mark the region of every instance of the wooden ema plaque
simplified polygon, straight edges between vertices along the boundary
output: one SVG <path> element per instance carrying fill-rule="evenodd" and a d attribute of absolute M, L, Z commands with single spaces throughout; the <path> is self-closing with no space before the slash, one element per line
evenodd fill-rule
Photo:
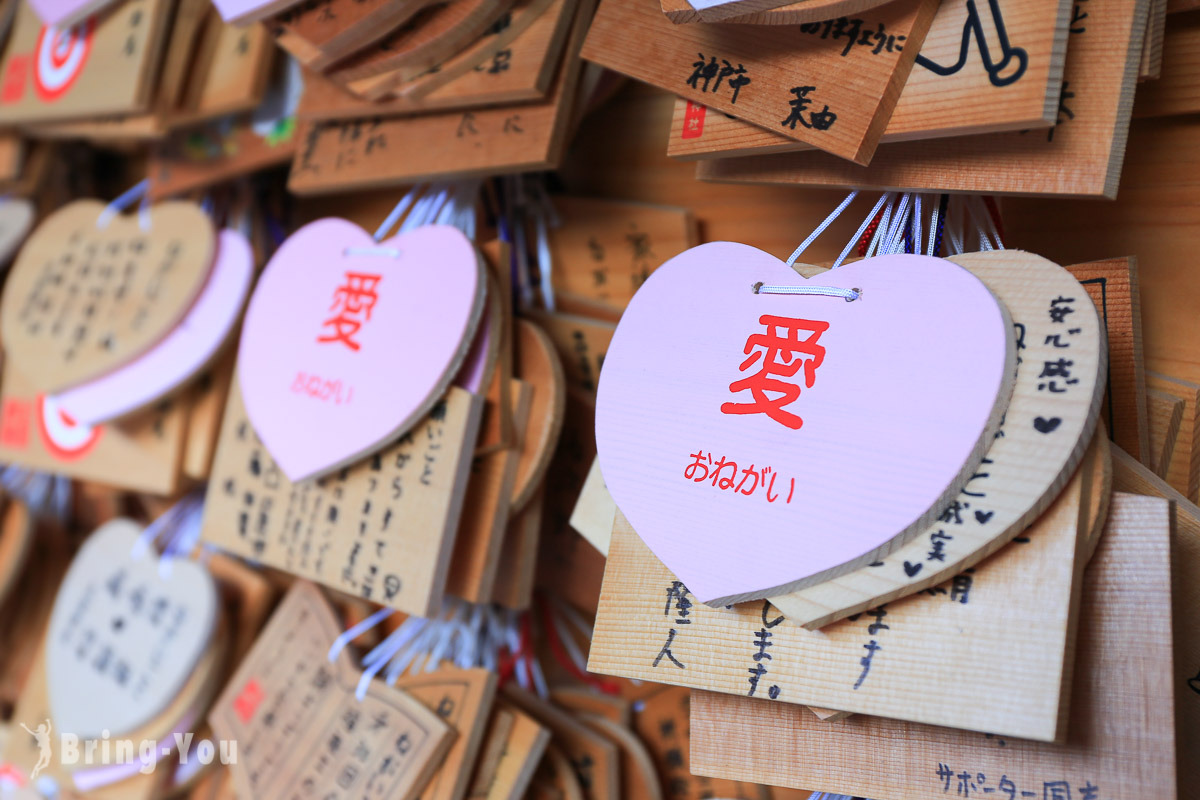
<path fill-rule="evenodd" d="M 405 94 L 377 102 L 369 102 L 355 96 L 328 78 L 311 72 L 305 74 L 305 91 L 297 114 L 304 120 L 352 119 L 373 116 L 399 116 L 460 108 L 468 109 L 533 102 L 546 98 L 580 0 L 554 0 L 548 10 L 539 16 L 507 47 L 452 81 L 426 94 Z"/>
<path fill-rule="evenodd" d="M 420 98 L 473 70 L 503 69 L 512 54 L 510 45 L 517 39 L 540 17 L 556 4 L 563 5 L 557 0 L 516 0 L 510 10 L 503 15 L 473 43 L 412 80 L 405 82 L 386 92 L 383 96 Z"/>
<path fill-rule="evenodd" d="M 42 222 L 28 240 L 14 264 L 0 306 L 0 325 L 10 361 L 36 388 L 49 392 L 70 388 L 126 365 L 162 341 L 184 318 L 212 272 L 216 241 L 210 220 L 197 205 L 172 201 L 152 208 L 145 217 L 146 228 L 138 217 L 117 216 L 104 223 L 106 204 L 97 200 L 83 200 L 68 204 Z"/>
<path fill-rule="evenodd" d="M 1200 496 L 1200 385 L 1154 372 L 1147 372 L 1147 385 L 1152 389 L 1160 391 L 1184 402 L 1178 436 L 1169 460 L 1160 466 L 1166 481 L 1194 503 Z"/>
<path fill-rule="evenodd" d="M 1104 466 L 1107 438 L 1097 434 L 1083 467 L 1063 494 L 1029 531 L 990 559 L 938 587 L 811 632 L 790 624 L 766 601 L 716 610 L 695 602 L 618 517 L 613 534 L 589 663 L 591 671 L 802 704 L 907 719 L 922 715 L 927 723 L 1012 734 L 1049 741 L 1061 737 L 1065 706 L 1060 707 L 1061 677 L 1070 664 L 1070 611 L 1077 594 L 1076 563 L 1087 550 L 1092 519 L 1101 513 L 1089 497 L 1099 487 L 1090 476 Z M 1031 669 L 998 677 L 978 648 L 1004 650 L 1020 639 L 1023 662 Z M 1021 700 L 1002 706 L 977 707 L 972 692 L 996 680 L 1015 681 L 1004 691 Z M 938 690 L 947 702 L 932 704 L 918 702 L 931 678 L 945 670 L 947 686 Z M 938 649 L 972 655 L 935 665 L 910 654 Z M 1004 634 L 1002 620 L 1019 606 L 1022 610 L 1012 615 L 1013 635 Z M 1054 618 L 1034 627 L 1031 635 L 1028 623 L 1044 613 Z M 644 582 L 653 566 L 657 591 Z M 1034 577 L 1038 568 L 1054 572 L 1057 577 Z M 950 693 L 963 691 L 963 702 L 949 702 Z M 1025 581 L 1032 581 L 1039 587 L 1032 595 Z M 1040 595 L 1053 584 L 1055 597 Z"/>
<path fill-rule="evenodd" d="M 0 62 L 0 124 L 8 125 L 145 111 L 151 97 L 153 82 L 172 10 L 168 0 L 129 0 L 98 16 L 92 17 L 65 31 L 54 33 L 41 22 L 28 4 L 20 4 Z"/>
<path fill-rule="evenodd" d="M 566 396 L 565 375 L 560 361 L 548 336 L 529 320 L 517 319 L 514 328 L 514 358 L 516 374 L 530 383 L 533 392 L 528 423 L 522 435 L 518 436 L 519 458 L 512 494 L 511 508 L 514 513 L 524 508 L 541 488 L 561 434 L 565 414 Z"/>
<path fill-rule="evenodd" d="M 5 363 L 0 398 L 0 460 L 33 469 L 161 495 L 172 495 L 180 488 L 182 460 L 188 436 L 189 404 L 184 397 L 166 400 L 134 418 L 117 423 L 91 427 L 79 425 L 64 415 L 51 397 L 35 391 L 9 361 Z"/>
<path fill-rule="evenodd" d="M 473 457 L 459 530 L 455 541 L 446 591 L 471 603 L 487 602 L 491 598 L 498 575 L 500 551 L 504 541 L 514 487 L 517 479 L 520 447 L 515 446 Z M 534 391 L 528 383 L 514 380 L 510 384 L 512 399 L 514 426 L 518 442 L 523 441 L 531 419 L 531 401 Z"/>
<path fill-rule="evenodd" d="M 952 260 L 978 275 L 1007 307 L 1019 340 L 1017 377 L 1002 426 L 975 475 L 925 532 L 874 563 L 829 581 L 772 598 L 772 603 L 795 622 L 811 629 L 950 579 L 1010 541 L 1048 506 L 1071 476 L 1093 432 L 1103 394 L 1107 352 L 1103 346 L 1103 331 L 1095 308 L 1070 272 L 1032 254 L 1008 250 L 954 256 Z M 1058 374 L 1063 366 L 1070 375 Z"/>
<path fill-rule="evenodd" d="M 1167 17 L 1163 41 L 1162 68 L 1160 76 L 1156 79 L 1139 85 L 1136 93 L 1133 114 L 1134 118 L 1154 117 L 1193 113 L 1200 110 L 1200 94 L 1197 90 L 1200 82 L 1200 66 L 1193 57 L 1200 42 L 1200 15 L 1189 14 Z"/>
<path fill-rule="evenodd" d="M 450 2 L 428 5 L 408 22 L 375 45 L 355 54 L 329 72 L 330 78 L 357 93 L 378 82 L 394 86 L 416 77 L 470 44 L 510 8 L 514 0 L 450 0 Z"/>
<path fill-rule="evenodd" d="M 619 800 L 619 784 L 618 755 L 616 745 L 590 729 L 570 713 L 524 690 L 511 686 L 504 689 L 502 695 L 509 703 L 531 716 L 550 731 L 554 743 L 567 758 L 567 769 L 577 776 L 586 800 Z"/>
<path fill-rule="evenodd" d="M 551 738 L 550 732 L 533 718 L 502 698 L 498 698 L 487 731 L 487 737 L 472 779 L 467 800 L 516 800 L 524 796 L 538 764 L 541 760 Z"/>
<path fill-rule="evenodd" d="M 1186 405 L 1185 401 L 1160 390 L 1148 389 L 1146 395 L 1148 436 L 1150 443 L 1150 460 L 1144 463 L 1159 477 L 1165 477 L 1174 453 L 1175 445 L 1178 439 Z"/>
<path fill-rule="evenodd" d="M 553 265 L 552 276 L 557 301 L 561 303 L 566 296 L 594 301 L 618 316 L 645 280 L 661 263 L 700 243 L 695 217 L 689 209 L 569 196 L 554 198 L 554 207 L 561 224 L 548 230 L 548 238 Z"/>
<path fill-rule="evenodd" d="M 687 25 L 675 27 L 660 11 L 657 0 L 603 0 L 583 50 L 583 57 L 613 70 L 754 123 L 857 164 L 869 164 L 939 3 L 929 0 L 900 0 L 871 13 L 840 41 L 825 40 L 788 27 Z"/>
<path fill-rule="evenodd" d="M 654 760 L 668 800 L 698 800 L 715 797 L 743 800 L 771 800 L 771 791 L 768 787 L 693 774 L 690 764 L 689 720 L 691 691 L 680 687 L 656 687 L 654 691 L 641 700 L 641 708 L 635 715 L 633 729 L 645 744 Z"/>
<path fill-rule="evenodd" d="M 223 22 L 211 7 L 200 28 L 195 70 L 187 84 L 179 107 L 171 117 L 172 125 L 177 126 L 212 119 L 221 115 L 253 111 L 259 106 L 267 89 L 276 60 L 276 52 L 269 34 L 262 26 L 240 27 Z"/>
<path fill-rule="evenodd" d="M 1128 454 L 1114 447 L 1113 460 L 1113 483 L 1117 490 L 1163 498 L 1173 502 L 1176 521 L 1172 543 L 1172 605 L 1173 611 L 1175 716 L 1177 743 L 1179 797 L 1186 797 L 1200 778 L 1200 762 L 1190 756 L 1200 748 L 1200 639 L 1195 634 L 1195 619 L 1193 611 L 1200 596 L 1200 508 L 1152 473 Z"/>
<path fill-rule="evenodd" d="M 185 558 L 170 558 L 164 567 L 153 548 L 137 557 L 132 555 L 143 527 L 129 519 L 117 517 L 90 534 L 73 561 L 56 595 L 45 642 L 46 678 L 49 701 L 58 727 L 86 739 L 99 739 L 105 730 L 119 736 L 143 729 L 186 694 L 184 687 L 212 644 L 220 615 L 215 583 L 203 565 Z M 169 726 L 158 737 L 169 734 Z"/>
<path fill-rule="evenodd" d="M 1167 0 L 1150 0 L 1146 28 L 1140 62 L 1138 78 L 1139 82 L 1157 80 L 1161 74 L 1164 48 L 1167 10 Z"/>
<path fill-rule="evenodd" d="M 1114 497 L 1108 525 L 1084 580 L 1070 721 L 1065 742 L 1048 744 L 865 717 L 824 724 L 802 709 L 698 692 L 692 698 L 693 767 L 698 772 L 796 787 L 821 786 L 831 791 L 901 800 L 926 800 L 931 797 L 1104 798 L 1123 800 L 1176 797 L 1174 701 L 1180 687 L 1172 681 L 1170 559 L 1170 541 L 1175 520 L 1169 504 L 1161 500 L 1117 493 Z"/>
<path fill-rule="evenodd" d="M 250 426 L 236 381 L 231 389 L 208 490 L 202 539 L 239 555 L 324 583 L 340 591 L 424 617 L 439 610 L 461 511 L 478 424 L 481 399 L 453 387 L 429 415 L 395 443 L 326 479 L 291 484 L 278 468 Z"/>
<path fill-rule="evenodd" d="M 496 691 L 496 674 L 482 668 L 458 669 L 443 665 L 434 672 L 401 676 L 394 686 L 413 697 L 434 713 L 455 731 L 454 739 L 444 758 L 421 795 L 421 800 L 462 800 L 467 791 L 472 769 L 484 741 Z"/>
<path fill-rule="evenodd" d="M 599 459 L 594 459 L 571 514 L 569 525 L 602 554 L 607 554 L 609 547 L 613 525 L 617 511 L 617 507 L 605 485 L 599 465 Z"/>
<path fill-rule="evenodd" d="M 1147 0 L 1122 0 L 1077 10 L 1079 17 L 1070 24 L 1063 87 L 1058 100 L 1057 125 L 1048 131 L 1018 132 L 888 144 L 881 147 L 867 169 L 818 153 L 797 153 L 706 161 L 698 166 L 697 177 L 714 181 L 980 193 L 1114 198 L 1121 172 L 1143 35 Z"/>
<path fill-rule="evenodd" d="M 419 180 L 553 169 L 561 159 L 581 64 L 576 55 L 590 16 L 591 0 L 582 0 L 564 56 L 565 60 L 544 103 L 514 107 L 487 108 L 403 118 L 373 118 L 334 123 L 303 123 L 299 133 L 301 144 L 289 178 L 289 190 L 304 195 L 368 187 L 406 184 Z"/>
<path fill-rule="evenodd" d="M 767 600 L 716 610 L 695 601 L 618 516 L 614 529 L 589 661 L 589 671 L 781 701 L 1049 741 L 1061 737 L 1060 691 L 1067 650 L 1082 479 L 1078 477 L 1031 531 L 1027 542 L 1018 542 L 951 582 L 812 632 L 790 624 Z M 998 674 L 991 665 L 998 654 L 1018 652 L 1024 668 Z M 1001 706 L 974 703 L 984 685 L 1012 699 Z M 956 652 L 960 657 L 930 665 L 919 653 Z M 919 701 L 935 688 L 943 702 L 932 704 Z M 1003 617 L 1018 607 L 1023 611 L 1010 617 L 1012 628 L 1002 633 Z"/>
<path fill-rule="evenodd" d="M 1120 195 L 1115 202 L 1065 202 L 1051 198 L 1004 201 L 1006 243 L 1046 254 L 1067 263 L 1109 258 L 1115 254 L 1137 254 L 1147 370 L 1192 384 L 1200 384 L 1200 364 L 1195 357 L 1198 344 L 1197 329 L 1186 315 L 1172 313 L 1177 309 L 1194 307 L 1200 300 L 1200 287 L 1189 282 L 1186 255 L 1191 245 L 1187 234 L 1197 223 L 1196 190 L 1179 164 L 1195 159 L 1197 139 L 1194 118 L 1137 119 L 1132 126 Z M 1200 470 L 1189 470 L 1190 437 L 1182 431 L 1172 460 L 1180 461 L 1171 483 L 1188 497 L 1191 475 L 1200 478 Z M 1186 14 L 1168 17 L 1170 24 L 1184 23 Z M 1148 372 L 1148 388 L 1164 388 L 1153 383 Z M 1185 411 L 1184 426 L 1191 424 Z"/>
<path fill-rule="evenodd" d="M 200 24 L 208 6 L 200 0 L 180 0 L 171 18 L 152 96 L 145 114 L 37 125 L 36 134 L 47 138 L 68 137 L 140 137 L 157 138 L 165 133 L 167 113 L 175 107 L 180 99 L 189 65 L 192 61 L 198 38 L 195 33 L 196 26 Z"/>
<path fill-rule="evenodd" d="M 1055 123 L 1066 53 L 1067 34 L 1073 3 L 1058 0 L 1048 9 L 1045 0 L 944 0 L 940 6 L 881 138 L 881 143 L 1047 127 Z M 710 110 L 700 103 L 680 98 L 676 101 L 668 146 L 669 156 L 686 159 L 777 153 L 813 149 L 806 143 L 793 141 L 775 131 Z M 827 18 L 804 26 L 820 39 L 846 42 L 845 33 L 850 21 Z"/>
<path fill-rule="evenodd" d="M 491 601 L 507 609 L 525 610 L 531 607 L 536 573 L 543 514 L 545 489 L 541 488 L 520 511 L 510 517 L 499 557 L 498 572 Z"/>
<path fill-rule="evenodd" d="M 1135 453 L 1145 464 L 1150 458 L 1146 400 L 1146 380 L 1143 359 L 1141 312 L 1137 260 L 1133 256 L 1074 265 L 1065 267 L 1087 291 L 1098 311 L 1105 328 L 1108 351 L 1108 372 L 1105 389 L 1105 402 L 1101 414 L 1114 442 L 1128 452 Z"/>
<path fill-rule="evenodd" d="M 386 36 L 431 4 L 434 0 L 402 0 L 398 3 L 387 0 L 320 0 L 295 6 L 268 22 L 269 26 L 279 45 L 304 65 L 313 70 L 324 70 L 340 59 L 350 55 Z"/>
<path fill-rule="evenodd" d="M 528 312 L 528 316 L 548 335 L 555 348 L 562 363 L 569 391 L 576 392 L 594 402 L 601 367 L 616 328 L 615 324 L 572 314 L 536 310 Z"/>
<path fill-rule="evenodd" d="M 344 649 L 334 665 L 326 659 L 330 645 L 342 630 L 320 590 L 303 580 L 295 583 L 209 713 L 209 722 L 218 737 L 239 742 L 239 760 L 232 768 L 239 798 L 289 797 L 310 790 L 325 798 L 385 797 L 406 800 L 418 797 L 454 740 L 447 724 L 411 695 L 373 680 L 361 702 L 353 695 L 360 675 L 353 658 Z"/>

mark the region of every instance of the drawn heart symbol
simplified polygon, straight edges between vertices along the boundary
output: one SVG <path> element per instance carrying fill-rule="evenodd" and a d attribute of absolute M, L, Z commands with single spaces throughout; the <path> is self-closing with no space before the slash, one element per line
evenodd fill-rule
<path fill-rule="evenodd" d="M 139 730 L 170 704 L 191 673 L 210 641 L 216 619 L 218 597 L 210 574 L 195 561 L 175 559 L 168 580 L 160 575 L 157 556 L 151 553 L 135 560 L 130 553 L 143 528 L 129 519 L 114 519 L 96 530 L 85 542 L 72 562 L 56 596 L 46 640 L 47 689 L 56 730 L 86 738 L 99 738 L 105 730 L 115 735 Z"/>
<path fill-rule="evenodd" d="M 208 216 L 192 203 L 170 202 L 152 207 L 146 214 L 144 229 L 140 214 L 101 222 L 106 205 L 93 199 L 71 203 L 46 218 L 29 237 L 13 265 L 0 306 L 0 325 L 6 353 L 37 391 L 58 392 L 107 373 L 143 354 L 175 328 L 195 301 L 213 266 L 215 238 Z"/>
<path fill-rule="evenodd" d="M 660 267 L 631 301 L 612 339 L 601 374 L 596 415 L 596 435 L 602 473 L 614 500 L 649 547 L 703 603 L 722 605 L 784 593 L 875 561 L 936 518 L 977 468 L 1007 405 L 1016 368 L 1009 315 L 980 280 L 951 262 L 914 255 L 892 255 L 845 266 L 806 281 L 772 255 L 744 245 L 719 241 L 689 250 Z M 858 289 L 858 299 L 802 294 L 754 293 L 758 282 L 797 289 Z"/>
<path fill-rule="evenodd" d="M 906 574 L 910 577 L 912 577 L 919 573 L 923 568 L 923 564 L 920 563 L 914 564 L 908 561 L 904 561 L 903 567 Z"/>
<path fill-rule="evenodd" d="M 1047 434 L 1056 430 L 1060 425 L 1062 421 L 1060 417 L 1046 418 L 1039 416 L 1034 419 L 1033 426 L 1039 433 Z"/>
<path fill-rule="evenodd" d="M 234 230 L 225 230 L 221 232 L 212 271 L 196 302 L 176 328 L 148 351 L 131 362 L 99 378 L 69 389 L 55 398 L 60 406 L 78 425 L 94 425 L 131 413 L 164 397 L 206 367 L 213 359 L 233 329 L 241 310 L 252 279 L 254 260 L 250 245 L 244 236 Z"/>
<path fill-rule="evenodd" d="M 294 482 L 326 474 L 357 460 L 398 437 L 420 420 L 443 394 L 464 360 L 482 312 L 485 283 L 475 248 L 459 229 L 442 225 L 421 227 L 379 243 L 350 221 L 332 218 L 312 222 L 288 238 L 269 262 L 248 305 L 241 338 L 237 370 L 247 413 L 256 432 L 287 477 Z"/>

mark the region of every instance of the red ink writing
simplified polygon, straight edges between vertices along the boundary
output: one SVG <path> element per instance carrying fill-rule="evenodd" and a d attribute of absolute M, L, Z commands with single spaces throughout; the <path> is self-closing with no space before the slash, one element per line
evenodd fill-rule
<path fill-rule="evenodd" d="M 724 491 L 731 491 L 746 496 L 752 496 L 761 489 L 761 494 L 770 504 L 782 499 L 789 505 L 794 495 L 795 478 L 788 478 L 785 495 L 782 479 L 777 492 L 775 486 L 778 473 L 771 467 L 758 468 L 752 464 L 739 470 L 737 463 L 722 456 L 715 460 L 713 454 L 699 450 L 688 457 L 694 460 L 685 467 L 684 477 L 696 483 L 710 482 L 712 487 Z"/>
<path fill-rule="evenodd" d="M 316 338 L 319 343 L 340 342 L 355 352 L 360 349 L 360 343 L 354 338 L 361 328 L 364 322 L 369 320 L 373 309 L 378 299 L 377 286 L 382 276 L 363 273 L 347 272 L 345 276 L 345 283 L 336 289 L 330 311 L 337 312 L 324 322 L 322 326 L 331 330 Z"/>
<path fill-rule="evenodd" d="M 789 381 L 803 368 L 805 388 L 814 386 L 816 370 L 825 360 L 825 348 L 818 344 L 820 337 L 830 326 L 824 322 L 764 315 L 759 320 L 766 328 L 766 333 L 756 333 L 748 337 L 744 350 L 747 357 L 738 368 L 743 373 L 757 366 L 756 372 L 730 384 L 730 391 L 735 395 L 748 390 L 753 402 L 743 403 L 726 402 L 720 407 L 723 414 L 766 414 L 775 421 L 796 431 L 801 428 L 804 420 L 784 408 L 799 398 L 802 387 Z"/>
<path fill-rule="evenodd" d="M 298 371 L 291 387 L 291 392 L 305 394 L 311 397 L 325 401 L 332 402 L 337 405 L 347 404 L 352 400 L 353 392 L 353 387 L 344 386 L 340 379 L 324 379 L 319 376 Z"/>

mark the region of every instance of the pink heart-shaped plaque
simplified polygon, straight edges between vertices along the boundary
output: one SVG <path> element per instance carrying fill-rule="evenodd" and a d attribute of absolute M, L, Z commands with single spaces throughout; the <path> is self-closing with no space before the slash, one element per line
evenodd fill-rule
<path fill-rule="evenodd" d="M 351 221 L 329 218 L 310 223 L 288 238 L 268 264 L 249 303 L 240 342 L 238 376 L 248 417 L 264 444 L 289 479 L 294 482 L 323 475 L 355 461 L 400 436 L 427 413 L 448 386 L 462 362 L 481 315 L 485 285 L 475 248 L 459 229 L 440 225 L 422 227 L 378 243 Z"/>
<path fill-rule="evenodd" d="M 1007 406 L 1015 364 L 1013 334 L 1007 312 L 980 280 L 954 263 L 913 254 L 868 259 L 806 280 L 772 255 L 745 245 L 720 241 L 691 249 L 663 264 L 638 291 L 621 320 L 606 355 L 597 398 L 596 436 L 602 474 L 614 500 L 649 547 L 702 602 L 719 605 L 785 593 L 874 561 L 930 523 L 975 472 Z M 754 293 L 754 284 L 783 287 L 834 287 L 858 290 L 859 299 L 803 294 Z"/>

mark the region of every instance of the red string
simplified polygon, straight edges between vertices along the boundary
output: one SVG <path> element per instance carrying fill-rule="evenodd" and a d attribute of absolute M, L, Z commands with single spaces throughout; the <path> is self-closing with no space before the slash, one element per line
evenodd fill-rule
<path fill-rule="evenodd" d="M 499 662 L 497 671 L 499 685 L 504 686 L 513 677 L 517 660 L 516 656 L 510 652 L 509 648 L 505 647 L 501 649 Z"/>
<path fill-rule="evenodd" d="M 859 257 L 865 257 L 867 249 L 878 227 L 884 212 L 884 208 L 882 205 L 866 229 L 857 246 L 857 253 Z"/>
<path fill-rule="evenodd" d="M 542 613 L 543 623 L 546 632 L 548 643 L 556 660 L 576 678 L 605 693 L 614 695 L 619 693 L 619 688 L 615 683 L 604 680 L 579 668 L 577 664 L 570 658 L 558 634 L 557 627 L 553 624 L 552 613 L 549 605 L 544 602 L 540 604 Z"/>

